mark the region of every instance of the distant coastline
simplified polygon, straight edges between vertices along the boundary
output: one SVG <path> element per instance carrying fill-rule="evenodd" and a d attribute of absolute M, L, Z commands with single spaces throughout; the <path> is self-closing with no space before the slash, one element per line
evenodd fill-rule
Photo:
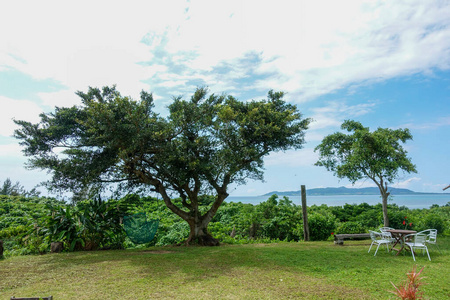
<path fill-rule="evenodd" d="M 320 188 L 306 189 L 306 196 L 321 196 L 344 195 L 378 195 L 381 193 L 377 187 L 356 188 L 336 187 L 338 188 L 330 187 L 325 188 Z M 450 194 L 450 193 L 431 193 L 415 192 L 408 189 L 394 188 L 388 188 L 392 195 L 421 195 L 444 194 Z M 277 191 L 273 191 L 259 196 L 270 196 L 275 194 L 279 196 L 298 196 L 302 193 L 299 189 L 298 191 L 283 191 L 285 192 Z"/>

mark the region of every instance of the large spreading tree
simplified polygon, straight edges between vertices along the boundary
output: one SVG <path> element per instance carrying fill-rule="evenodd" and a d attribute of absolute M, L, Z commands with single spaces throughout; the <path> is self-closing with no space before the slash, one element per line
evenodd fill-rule
<path fill-rule="evenodd" d="M 384 226 L 389 226 L 389 220 L 387 212 L 387 203 L 390 193 L 387 186 L 399 177 L 400 170 L 407 173 L 417 172 L 415 166 L 407 155 L 407 151 L 402 147 L 402 143 L 412 139 L 412 135 L 408 129 L 397 129 L 379 128 L 372 132 L 360 123 L 352 120 L 347 120 L 341 125 L 341 129 L 349 132 L 349 134 L 339 132 L 326 136 L 321 143 L 314 149 L 319 152 L 319 159 L 316 163 L 317 166 L 323 166 L 329 171 L 333 171 L 336 176 L 340 178 L 347 178 L 353 184 L 362 179 L 370 179 L 376 184 L 380 191 L 382 199 L 382 205 Z"/>
<path fill-rule="evenodd" d="M 309 118 L 304 118 L 295 105 L 286 103 L 283 99 L 284 93 L 270 91 L 266 100 L 242 102 L 231 96 L 210 94 L 206 88 L 198 88 L 190 99 L 174 98 L 168 109 L 168 115 L 164 117 L 155 112 L 152 94 L 142 92 L 138 101 L 123 96 L 114 87 L 90 88 L 87 93 L 78 92 L 82 105 L 68 108 L 56 107 L 54 112 L 40 115 L 40 123 L 34 124 L 24 121 L 14 121 L 20 126 L 15 135 L 24 147 L 24 154 L 30 157 L 28 167 L 47 170 L 52 174 L 49 187 L 75 192 L 84 191 L 88 188 L 96 190 L 111 184 L 125 183 L 129 186 L 147 186 L 159 193 L 169 209 L 187 222 L 190 227 L 190 234 L 186 243 L 196 242 L 202 245 L 217 245 L 218 241 L 209 234 L 207 226 L 228 195 L 227 191 L 231 184 L 243 184 L 248 179 L 262 180 L 263 176 L 263 158 L 273 151 L 302 148 L 304 141 L 304 134 L 310 122 Z M 205 212 L 200 206 L 202 195 L 214 195 L 214 200 Z M 179 206 L 172 200 L 173 195 L 182 199 Z"/>

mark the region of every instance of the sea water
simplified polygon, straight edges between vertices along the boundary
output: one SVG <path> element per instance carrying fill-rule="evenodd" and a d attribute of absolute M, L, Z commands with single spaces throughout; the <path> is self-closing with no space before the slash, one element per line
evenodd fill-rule
<path fill-rule="evenodd" d="M 440 194 L 421 194 L 399 195 L 392 195 L 388 201 L 388 204 L 395 204 L 399 206 L 405 206 L 411 209 L 415 209 L 430 208 L 430 206 L 436 204 L 440 206 L 443 206 L 450 203 L 450 193 L 444 193 Z M 381 197 L 378 195 L 329 195 L 325 196 L 307 196 L 307 206 L 326 204 L 328 206 L 342 206 L 346 204 L 357 204 L 366 203 L 370 205 L 375 205 L 381 202 Z M 230 196 L 224 201 L 231 202 L 237 202 L 248 203 L 256 205 L 267 200 L 271 196 Z M 301 195 L 297 196 L 287 196 L 294 204 L 301 205 Z M 279 200 L 284 196 L 278 196 Z"/>

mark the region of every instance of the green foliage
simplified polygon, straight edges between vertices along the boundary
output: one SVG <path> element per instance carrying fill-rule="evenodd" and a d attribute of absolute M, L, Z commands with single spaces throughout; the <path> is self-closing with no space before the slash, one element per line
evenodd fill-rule
<path fill-rule="evenodd" d="M 234 230 L 235 236 L 235 240 L 246 239 L 253 239 L 257 238 L 257 232 L 260 225 L 260 213 L 254 205 L 239 203 L 228 203 L 226 201 L 213 219 L 208 228 L 213 236 L 218 237 L 221 241 L 225 241 L 231 234 Z"/>
<path fill-rule="evenodd" d="M 320 212 L 313 212 L 308 214 L 308 222 L 310 234 L 310 240 L 313 241 L 326 240 L 330 238 L 331 234 L 335 231 L 336 225 L 336 220 L 334 216 L 330 213 L 326 211 Z"/>
<path fill-rule="evenodd" d="M 121 222 L 124 216 L 127 215 L 132 206 L 124 200 L 117 200 L 111 199 L 107 201 L 103 201 L 99 199 L 94 200 L 79 202 L 77 206 L 80 212 L 79 218 L 83 228 L 83 239 L 85 240 L 87 249 L 97 249 L 98 247 L 118 249 L 123 248 L 123 243 L 125 238 Z"/>
<path fill-rule="evenodd" d="M 284 197 L 277 202 L 277 195 L 272 195 L 267 201 L 261 203 L 257 206 L 262 218 L 260 232 L 261 230 L 261 237 L 290 241 L 298 241 L 300 237 L 297 228 L 298 224 L 302 222 L 301 209 L 286 197 Z"/>
<path fill-rule="evenodd" d="M 76 206 L 62 205 L 54 207 L 49 205 L 50 214 L 47 219 L 45 226 L 47 235 L 50 241 L 62 241 L 70 251 L 82 249 L 89 250 L 94 250 L 100 248 L 106 248 L 121 249 L 125 240 L 125 235 L 121 223 L 121 219 L 128 213 L 131 208 L 130 204 L 126 200 L 128 199 L 103 201 L 100 199 L 77 202 Z"/>
<path fill-rule="evenodd" d="M 416 218 L 411 215 L 408 210 L 397 210 L 389 209 L 388 215 L 389 217 L 391 227 L 395 228 L 416 230 L 417 226 Z"/>
<path fill-rule="evenodd" d="M 0 231 L 4 228 L 20 225 L 30 226 L 34 224 L 36 219 L 48 214 L 48 210 L 45 207 L 47 203 L 60 203 L 60 201 L 54 199 L 33 197 L 26 197 L 22 195 L 14 196 L 0 195 L 0 211 L 2 212 L 0 215 Z"/>
<path fill-rule="evenodd" d="M 48 251 L 51 242 L 60 241 L 64 243 L 66 249 L 70 251 L 84 249 L 113 248 L 123 248 L 125 237 L 121 223 L 121 219 L 135 205 L 127 199 L 103 201 L 99 200 L 83 201 L 74 206 L 53 199 L 41 198 L 27 198 L 20 196 L 0 196 L 0 207 L 5 213 L 0 216 L 0 238 L 8 241 L 8 250 L 15 250 L 24 249 L 21 254 L 36 253 L 42 253 Z"/>
<path fill-rule="evenodd" d="M 75 250 L 75 246 L 81 247 L 81 245 L 76 245 L 77 241 L 81 243 L 81 239 L 80 237 L 82 233 L 81 225 L 78 218 L 78 214 L 77 209 L 71 206 L 61 205 L 53 206 L 49 205 L 48 209 L 50 213 L 46 219 L 45 229 L 44 230 L 48 238 L 51 242 L 63 242 L 67 248 L 71 251 Z"/>
<path fill-rule="evenodd" d="M 166 234 L 160 238 L 156 244 L 157 245 L 170 245 L 182 243 L 188 236 L 189 234 L 189 227 L 187 223 L 183 222 L 177 222 L 179 223 L 174 223 L 168 230 Z"/>
<path fill-rule="evenodd" d="M 365 228 L 374 228 L 380 224 L 379 219 L 381 216 L 380 205 L 371 206 L 366 203 L 362 203 L 356 205 L 346 204 L 342 206 L 330 207 L 329 209 L 337 219 L 341 222 L 345 222 L 349 221 L 361 223 Z"/>
<path fill-rule="evenodd" d="M 26 254 L 43 253 L 47 251 L 48 245 L 44 238 L 44 234 L 41 230 L 41 225 L 44 221 L 45 216 L 49 216 L 49 210 L 45 207 L 50 203 L 61 203 L 55 199 L 32 197 L 27 197 L 23 195 L 13 196 L 0 195 L 0 210 L 3 212 L 0 215 L 0 239 L 5 240 L 5 249 L 9 252 L 21 254 Z"/>
<path fill-rule="evenodd" d="M 338 234 L 350 234 L 363 233 L 367 232 L 367 230 L 365 226 L 360 222 L 350 221 L 345 222 L 339 223 L 335 233 Z"/>
<path fill-rule="evenodd" d="M 269 241 L 281 240 L 296 241 L 303 239 L 303 224 L 300 206 L 294 204 L 286 197 L 279 199 L 277 195 L 273 195 L 267 200 L 256 205 L 240 203 L 225 202 L 208 227 L 209 232 L 223 243 L 233 243 L 238 244 L 264 240 Z M 309 207 L 309 225 L 312 237 L 316 240 L 326 240 L 330 238 L 331 232 L 342 233 L 364 233 L 371 229 L 377 230 L 384 225 L 381 210 L 381 204 L 371 206 L 366 203 L 355 205 L 347 204 L 341 207 L 329 207 L 325 205 Z M 178 242 L 177 238 L 167 239 L 163 237 L 169 235 L 174 236 L 172 225 L 183 221 L 175 215 L 164 205 L 162 200 L 149 197 L 140 198 L 141 206 L 139 210 L 145 212 L 149 218 L 157 218 L 161 220 L 154 244 L 163 245 L 169 244 L 173 241 Z M 404 228 L 403 221 L 406 215 L 408 221 L 413 222 L 413 230 L 422 230 L 434 227 L 421 228 L 429 214 L 443 220 L 445 228 L 450 228 L 450 207 L 443 206 L 431 209 L 412 210 L 390 203 L 389 208 L 390 217 L 396 228 Z M 182 199 L 174 199 L 175 202 Z M 439 231 L 440 235 L 445 231 Z"/>
<path fill-rule="evenodd" d="M 126 238 L 119 220 L 124 216 L 139 213 L 145 213 L 148 219 L 160 219 L 160 224 L 155 237 L 147 246 L 157 245 L 161 246 L 179 244 L 188 237 L 190 228 L 186 222 L 171 212 L 161 199 L 150 197 L 141 197 L 130 194 L 119 200 L 102 201 L 98 199 L 80 202 L 75 205 L 70 205 L 50 199 L 0 196 L 0 208 L 7 213 L 0 215 L 0 224 L 5 224 L 0 230 L 0 239 L 4 240 L 6 255 L 42 253 L 49 251 L 49 244 L 54 241 L 62 241 L 66 250 L 90 250 L 106 248 L 119 249 L 125 247 L 137 247 Z M 286 197 L 280 199 L 275 195 L 256 205 L 240 203 L 225 202 L 208 226 L 210 234 L 223 243 L 237 244 L 285 241 L 301 241 L 303 237 L 303 225 L 300 205 L 296 205 Z M 346 205 L 339 207 L 318 206 L 314 205 L 308 208 L 308 216 L 311 240 L 327 240 L 331 238 L 331 233 L 363 233 L 373 229 L 377 230 L 382 226 L 383 222 L 379 204 L 372 206 L 365 203 L 356 205 Z M 433 228 L 438 230 L 439 235 L 450 235 L 450 206 L 435 206 L 430 209 L 410 209 L 392 204 L 389 208 L 389 216 L 396 228 L 405 228 L 402 222 L 407 219 L 409 228 L 418 231 Z M 179 205 L 184 200 L 178 198 L 171 200 Z M 211 202 L 206 198 L 202 200 L 206 208 Z"/>
<path fill-rule="evenodd" d="M 439 233 L 450 235 L 450 206 L 436 207 L 436 206 L 428 210 L 420 210 L 414 211 L 407 217 L 414 221 L 414 230 L 419 231 L 429 229 L 437 229 Z"/>
<path fill-rule="evenodd" d="M 447 228 L 448 230 L 448 226 L 446 226 L 445 221 L 443 218 L 438 215 L 430 214 L 428 214 L 424 219 L 423 224 L 424 224 L 422 228 L 421 229 L 423 228 L 423 230 L 431 228 L 433 229 L 437 229 L 439 233 L 440 232 L 444 232 Z"/>
<path fill-rule="evenodd" d="M 14 237 L 23 235 L 23 234 L 28 232 L 30 230 L 29 226 L 22 225 L 18 225 L 16 226 L 12 226 L 4 228 L 1 230 L 0 231 L 0 239 L 10 239 Z"/>

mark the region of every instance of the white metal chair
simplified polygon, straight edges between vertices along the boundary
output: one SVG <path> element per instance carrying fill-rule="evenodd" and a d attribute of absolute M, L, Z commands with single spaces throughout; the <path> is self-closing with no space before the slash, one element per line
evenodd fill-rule
<path fill-rule="evenodd" d="M 426 250 L 429 260 L 431 261 L 427 246 L 426 245 L 427 235 L 423 234 L 415 233 L 417 234 L 411 234 L 404 236 L 404 242 L 411 250 L 411 251 L 413 258 L 414 262 L 415 260 L 414 249 L 419 249 Z"/>
<path fill-rule="evenodd" d="M 428 229 L 423 231 L 422 231 L 417 234 L 426 234 L 427 238 L 426 239 L 426 243 L 435 245 L 441 254 L 443 253 L 441 251 L 437 244 L 437 229 Z"/>
<path fill-rule="evenodd" d="M 380 230 L 382 232 L 386 232 L 388 230 L 392 230 L 395 228 L 387 227 L 381 227 Z"/>
<path fill-rule="evenodd" d="M 386 231 L 388 230 L 392 230 L 395 228 L 387 227 L 382 227 L 379 229 L 381 233 L 383 238 L 391 240 L 391 242 L 393 242 L 396 240 L 391 236 L 393 235 L 389 232 Z"/>
<path fill-rule="evenodd" d="M 369 253 L 374 243 L 378 245 L 374 255 L 375 257 L 380 245 L 385 244 L 386 246 L 387 252 L 389 252 L 389 249 L 388 244 L 390 244 L 392 243 L 391 239 L 384 237 L 381 233 L 369 230 L 370 236 L 372 240 L 372 243 L 369 249 L 368 253 Z"/>

